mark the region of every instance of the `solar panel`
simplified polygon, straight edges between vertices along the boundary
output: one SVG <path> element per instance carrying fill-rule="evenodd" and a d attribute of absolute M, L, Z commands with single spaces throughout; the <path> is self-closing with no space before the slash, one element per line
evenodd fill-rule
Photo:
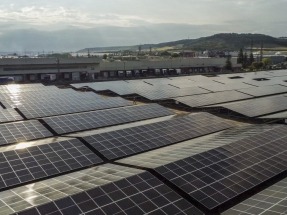
<path fill-rule="evenodd" d="M 146 105 L 134 106 L 122 108 L 106 110 L 75 114 L 45 118 L 43 120 L 55 131 L 59 134 L 98 128 L 112 125 L 116 125 L 125 123 L 165 116 L 174 114 L 173 112 L 157 104 L 150 104 Z"/>
<path fill-rule="evenodd" d="M 110 164 L 99 165 L 99 166 L 86 169 L 67 174 L 61 176 L 55 177 L 30 184 L 11 189 L 6 191 L 1 192 L 0 199 L 0 215 L 10 214 L 22 211 L 26 209 L 44 204 L 66 197 L 101 186 L 109 183 L 118 181 L 125 178 L 141 173 L 144 171 L 131 168 Z"/>
<path fill-rule="evenodd" d="M 275 128 L 261 133 L 206 152 L 201 153 L 154 169 L 167 180 L 171 182 L 192 198 L 210 210 L 215 209 L 223 204 L 230 202 L 236 197 L 274 177 L 286 170 L 287 150 L 286 142 L 287 140 L 287 128 L 284 126 L 276 127 Z"/>
<path fill-rule="evenodd" d="M 18 215 L 28 215 L 57 214 L 124 214 L 130 215 L 149 214 L 179 214 L 198 215 L 203 213 L 191 204 L 185 200 L 164 184 L 148 172 L 146 172 L 112 183 L 77 194 L 46 204 L 18 213 Z"/>
<path fill-rule="evenodd" d="M 286 178 L 273 185 L 253 196 L 235 206 L 228 210 L 222 213 L 224 215 L 237 215 L 252 214 L 256 215 L 263 214 L 261 215 L 275 214 L 273 215 L 280 214 L 287 214 L 287 189 L 286 191 L 287 184 L 287 180 Z"/>
<path fill-rule="evenodd" d="M 167 99 L 169 98 L 182 96 L 209 93 L 210 91 L 197 87 L 187 87 L 189 88 L 185 88 L 179 89 L 175 88 L 172 90 L 168 89 L 154 90 L 153 89 L 138 91 L 136 93 L 148 99 L 153 100 Z"/>
<path fill-rule="evenodd" d="M 256 117 L 273 113 L 281 111 L 287 110 L 287 97 L 283 96 L 274 96 L 255 99 L 247 100 L 248 101 L 243 101 L 231 103 L 226 104 L 216 105 L 217 106 L 234 111 L 235 112 L 248 117 Z"/>
<path fill-rule="evenodd" d="M 207 90 L 215 92 L 226 91 L 234 90 L 239 89 L 249 88 L 251 87 L 250 85 L 239 82 L 235 84 L 220 84 L 216 82 L 213 84 L 203 84 L 199 83 L 201 84 L 197 85 Z"/>
<path fill-rule="evenodd" d="M 236 127 L 225 130 L 186 141 L 147 152 L 132 156 L 116 161 L 117 163 L 132 164 L 135 166 L 149 168 L 155 168 L 170 163 L 204 152 L 220 147 L 245 138 L 250 137 L 261 132 L 265 132 L 269 130 L 274 129 L 274 126 L 268 125 L 241 125 L 238 127 Z"/>
<path fill-rule="evenodd" d="M 47 103 L 43 102 L 43 103 L 28 105 L 24 105 L 17 108 L 23 113 L 23 114 L 26 118 L 30 119 L 43 117 L 60 115 L 72 113 L 88 111 L 106 109 L 120 107 L 124 106 L 128 106 L 132 104 L 132 102 L 131 102 L 119 97 L 115 97 L 111 98 L 103 99 L 98 99 L 93 101 L 89 100 L 86 101 L 81 99 L 71 102 L 63 102 L 63 104 L 59 98 L 58 103 Z"/>
<path fill-rule="evenodd" d="M 51 92 L 43 92 L 41 91 L 25 93 L 20 93 L 19 95 L 15 95 L 5 94 L 5 96 L 4 96 L 0 94 L 0 99 L 2 103 L 6 108 L 10 107 L 14 107 L 13 108 L 25 105 L 33 105 L 49 103 L 61 104 L 64 103 L 74 103 L 81 102 L 94 101 L 100 99 L 104 98 L 103 97 L 92 92 L 77 92 L 70 89 L 64 90 L 59 90 Z"/>
<path fill-rule="evenodd" d="M 260 78 L 255 78 L 248 80 L 244 80 L 244 83 L 259 87 L 260 86 L 268 86 L 277 85 L 282 83 L 284 82 L 280 79 L 282 78 L 278 79 L 277 77 L 268 77 L 264 78 L 258 77 Z"/>
<path fill-rule="evenodd" d="M 237 91 L 253 96 L 257 97 L 262 96 L 276 94 L 287 92 L 287 87 L 279 85 L 275 85 L 273 86 L 256 87 L 252 87 L 250 88 L 237 90 Z"/>
<path fill-rule="evenodd" d="M 76 88 L 79 88 L 87 86 L 96 91 L 103 91 L 108 90 L 111 86 L 115 86 L 115 85 L 119 87 L 124 87 L 129 83 L 125 81 L 107 81 L 105 82 L 100 82 L 88 83 L 72 84 L 71 85 Z"/>
<path fill-rule="evenodd" d="M 10 123 L 0 124 L 0 145 L 3 145 L 15 143 L 23 141 L 38 139 L 52 136 L 52 134 L 39 122 L 35 120 L 30 120 L 32 121 L 27 121 Z"/>
<path fill-rule="evenodd" d="M 27 148 L 1 152 L 0 155 L 0 189 L 6 188 L 17 185 L 21 185 L 23 183 L 59 174 L 65 172 L 100 163 L 103 161 L 98 157 L 78 140 L 76 139 L 72 139 L 64 141 L 47 144 L 36 146 L 32 146 Z"/>
<path fill-rule="evenodd" d="M 285 112 L 275 113 L 277 114 L 272 114 L 261 117 L 258 118 L 265 119 L 287 119 L 287 111 L 283 111 Z"/>
<path fill-rule="evenodd" d="M 273 70 L 271 71 L 267 71 L 268 74 L 275 77 L 286 76 L 287 76 L 287 70 Z"/>
<path fill-rule="evenodd" d="M 9 122 L 22 120 L 23 118 L 13 109 L 5 109 L 1 110 L 0 108 L 0 123 Z"/>
<path fill-rule="evenodd" d="M 221 92 L 211 93 L 199 95 L 187 96 L 183 97 L 179 97 L 175 98 L 175 100 L 188 106 L 193 107 L 198 107 L 210 105 L 215 104 L 223 103 L 233 101 L 246 99 L 251 98 L 253 97 L 236 91 L 228 91 L 226 92 Z"/>
<path fill-rule="evenodd" d="M 160 122 L 120 130 L 84 137 L 84 139 L 107 158 L 110 159 L 115 159 L 138 153 L 179 142 L 211 133 L 229 128 L 233 125 L 222 119 L 206 113 L 207 114 L 199 114 L 176 118 Z"/>

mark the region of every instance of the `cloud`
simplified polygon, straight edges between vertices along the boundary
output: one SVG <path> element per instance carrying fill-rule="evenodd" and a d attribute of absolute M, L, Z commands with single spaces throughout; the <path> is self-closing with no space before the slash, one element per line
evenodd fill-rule
<path fill-rule="evenodd" d="M 278 0 L 274 1 L 266 0 L 200 0 L 115 0 L 83 0 L 79 1 L 63 0 L 52 1 L 36 0 L 15 0 L 12 4 L 10 0 L 1 0 L 0 9 L 0 50 L 23 50 L 27 49 L 38 50 L 74 50 L 92 46 L 129 45 L 144 43 L 155 43 L 188 38 L 196 38 L 224 32 L 251 33 L 261 33 L 273 36 L 287 36 L 286 12 L 287 0 Z"/>
<path fill-rule="evenodd" d="M 47 7 L 29 6 L 20 8 L 15 10 L 14 6 L 12 4 L 10 8 L 0 9 L 0 24 L 8 23 L 16 29 L 19 25 L 23 26 L 33 27 L 33 26 L 46 29 L 48 25 L 51 29 L 55 29 L 55 27 L 60 26 L 64 28 L 68 26 L 74 26 L 86 28 L 91 28 L 97 26 L 111 26 L 130 27 L 148 23 L 148 21 L 139 17 L 131 15 L 123 15 L 111 13 L 104 14 L 98 13 L 90 13 L 86 11 L 83 11 L 61 7 L 53 8 L 55 7 Z"/>

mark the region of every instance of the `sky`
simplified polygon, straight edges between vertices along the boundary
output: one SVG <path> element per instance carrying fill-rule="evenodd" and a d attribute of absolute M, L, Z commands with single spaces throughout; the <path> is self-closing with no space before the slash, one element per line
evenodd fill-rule
<path fill-rule="evenodd" d="M 158 43 L 190 38 L 197 38 L 218 33 L 261 33 L 276 37 L 287 36 L 286 10 L 287 6 L 287 0 L 161 0 L 49 0 L 1 0 L 0 5 L 0 51 L 47 51 L 76 51 L 83 48 L 113 46 L 119 46 Z"/>

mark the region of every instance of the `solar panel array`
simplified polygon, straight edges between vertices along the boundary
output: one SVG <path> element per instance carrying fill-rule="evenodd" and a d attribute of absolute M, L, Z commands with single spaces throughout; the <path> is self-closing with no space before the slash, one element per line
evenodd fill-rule
<path fill-rule="evenodd" d="M 239 195 L 253 188 L 278 175 L 286 170 L 287 154 L 287 148 L 286 144 L 287 136 L 287 129 L 284 125 L 248 138 L 237 141 L 225 146 L 218 148 L 181 160 L 171 163 L 155 169 L 160 174 L 167 180 L 171 182 L 192 198 L 210 210 L 232 200 Z"/>
<path fill-rule="evenodd" d="M 110 159 L 115 159 L 157 148 L 204 135 L 229 128 L 233 125 L 217 117 L 207 114 L 197 114 L 192 116 L 181 117 L 165 121 L 144 125 L 120 130 L 84 137 L 84 139 L 107 158 Z"/>
<path fill-rule="evenodd" d="M 251 213 L 285 213 L 286 192 L 281 190 L 273 195 L 282 199 L 276 202 L 269 195 L 270 203 L 266 200 L 259 202 L 262 196 L 245 203 L 246 193 L 255 193 L 272 180 L 286 173 L 287 151 L 287 127 L 278 125 L 249 125 L 220 118 L 207 113 L 173 116 L 176 112 L 156 104 L 130 106 L 132 103 L 119 97 L 108 98 L 92 92 L 83 92 L 38 84 L 36 85 L 20 85 L 0 86 L 0 214 L 74 214 L 204 214 L 189 202 L 192 202 L 210 215 L 233 205 L 235 199 L 244 201 L 225 213 L 230 214 Z M 267 72 L 220 75 L 213 77 L 198 76 L 76 84 L 75 87 L 88 86 L 96 91 L 110 90 L 121 95 L 138 94 L 152 100 L 173 99 L 191 107 L 200 107 L 214 105 L 219 108 L 229 105 L 253 116 L 265 116 L 269 114 L 283 114 L 287 111 L 286 95 L 280 95 L 254 99 L 265 95 L 281 94 L 286 92 L 285 72 Z M 69 134 L 84 139 L 66 138 L 60 134 Z M 89 129 L 89 133 L 73 133 Z M 223 104 L 232 101 L 240 101 L 235 103 Z M 269 207 L 264 205 L 264 201 L 268 202 Z M 26 120 L 40 118 L 40 120 Z"/>
<path fill-rule="evenodd" d="M 143 97 L 144 97 L 150 100 L 157 100 L 166 99 L 174 97 L 184 96 L 189 95 L 193 95 L 200 94 L 209 93 L 210 91 L 197 87 L 188 87 L 190 88 L 175 89 L 177 88 L 171 89 L 173 90 L 169 89 L 153 90 L 151 89 L 143 91 L 137 92 L 136 93 Z"/>
<path fill-rule="evenodd" d="M 251 214 L 258 215 L 263 214 L 265 215 L 272 214 L 276 215 L 281 214 L 287 214 L 287 180 L 286 178 L 251 197 L 235 206 L 228 210 L 222 213 L 222 214 L 227 215 L 244 215 Z"/>
<path fill-rule="evenodd" d="M 281 111 L 287 110 L 287 97 L 282 95 L 283 96 L 274 96 L 255 99 L 237 102 L 233 103 L 217 105 L 223 108 L 231 110 L 240 114 L 243 115 L 250 117 L 256 117 L 273 113 Z"/>
<path fill-rule="evenodd" d="M 1 110 L 0 108 L 0 123 L 10 122 L 15 121 L 23 120 L 23 117 L 17 113 L 18 112 L 13 109 L 5 109 Z"/>
<path fill-rule="evenodd" d="M 216 82 L 211 84 L 210 83 L 208 84 L 201 84 L 200 82 L 199 86 L 207 90 L 215 92 L 226 91 L 241 89 L 253 87 L 247 84 L 242 83 L 232 84 L 220 84 Z"/>
<path fill-rule="evenodd" d="M 129 215 L 148 214 L 176 214 L 199 215 L 203 213 L 191 204 L 182 198 L 177 194 L 148 172 L 145 172 L 138 175 L 134 176 L 112 183 L 77 194 L 46 204 L 18 213 L 18 215 L 23 215 L 66 214 L 125 214 Z"/>
<path fill-rule="evenodd" d="M 102 99 L 102 97 L 92 92 L 77 92 L 70 89 L 62 89 L 64 90 L 57 89 L 59 90 L 54 90 L 51 92 L 46 92 L 40 91 L 36 92 L 34 91 L 22 93 L 24 92 L 22 92 L 16 95 L 12 94 L 5 94 L 5 97 L 0 99 L 3 105 L 7 108 L 13 108 L 25 105 L 50 104 L 59 103 L 61 103 L 59 101 L 67 103 L 72 103 L 92 101 L 100 99 Z"/>
<path fill-rule="evenodd" d="M 24 121 L 20 122 L 8 123 L 0 124 L 0 146 L 3 145 L 15 143 L 25 141 L 43 138 L 52 136 L 52 134 L 39 122 L 35 120 L 30 120 L 32 121 Z"/>
<path fill-rule="evenodd" d="M 257 97 L 262 96 L 276 94 L 282 93 L 286 93 L 287 91 L 287 87 L 279 85 L 275 85 L 273 86 L 255 87 L 248 88 L 246 89 L 241 89 L 237 91 L 253 96 Z"/>
<path fill-rule="evenodd" d="M 132 105 L 132 103 L 119 97 L 114 97 L 116 98 L 100 99 L 93 101 L 80 102 L 78 101 L 73 102 L 53 103 L 42 103 L 34 105 L 35 104 L 29 105 L 24 105 L 17 108 L 24 114 L 26 118 L 30 119 L 43 117 L 50 116 L 60 115 L 72 113 L 89 111 L 93 110 L 97 110 L 113 108 Z"/>
<path fill-rule="evenodd" d="M 2 215 L 9 214 L 22 211 L 26 209 L 44 204 L 85 191 L 113 182 L 119 181 L 120 180 L 143 172 L 144 171 L 126 167 L 110 164 L 105 164 L 94 167 L 55 177 L 41 181 L 33 183 L 31 187 L 31 184 L 22 186 L 5 191 L 1 192 L 0 199 L 0 214 Z"/>
<path fill-rule="evenodd" d="M 97 164 L 103 161 L 91 151 L 78 140 L 77 139 L 69 140 L 36 146 L 34 146 L 22 149 L 0 152 L 0 189 L 7 188 L 15 185 L 19 185 L 23 183 L 50 176 L 57 175 L 57 174 Z"/>
<path fill-rule="evenodd" d="M 124 87 L 126 86 L 128 82 L 124 81 L 111 81 L 107 82 L 103 82 L 87 83 L 71 84 L 74 87 L 78 89 L 84 87 L 89 87 L 94 90 L 97 91 L 103 91 L 107 90 L 111 87 L 115 86 L 115 85 L 119 87 Z"/>
<path fill-rule="evenodd" d="M 120 124 L 153 118 L 165 116 L 174 114 L 173 112 L 157 104 L 146 105 L 134 106 L 122 108 L 106 110 L 75 114 L 59 116 L 51 117 L 43 119 L 51 128 L 59 134 L 69 133 L 72 132 L 85 130 L 98 128 L 108 126 Z"/>
<path fill-rule="evenodd" d="M 168 146 L 129 157 L 115 161 L 118 163 L 128 164 L 132 164 L 136 166 L 148 168 L 155 168 L 170 163 L 204 152 L 223 146 L 242 139 L 247 138 L 259 133 L 265 132 L 269 130 L 274 129 L 274 126 L 268 125 L 255 126 L 253 125 L 244 125 L 232 128 L 222 131 L 200 137 L 182 142 L 169 146 Z"/>
<path fill-rule="evenodd" d="M 188 106 L 193 107 L 198 107 L 210 105 L 215 104 L 224 103 L 239 100 L 248 99 L 253 97 L 236 91 L 227 91 L 225 92 L 221 92 L 211 93 L 199 95 L 190 96 L 182 97 L 175 98 L 175 100 Z"/>
<path fill-rule="evenodd" d="M 279 113 L 267 115 L 262 117 L 260 117 L 258 118 L 265 119 L 287 119 L 287 111 L 284 111 Z"/>

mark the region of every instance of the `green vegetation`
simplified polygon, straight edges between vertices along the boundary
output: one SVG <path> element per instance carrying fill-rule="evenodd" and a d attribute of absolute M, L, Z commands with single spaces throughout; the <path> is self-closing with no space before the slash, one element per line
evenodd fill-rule
<path fill-rule="evenodd" d="M 256 62 L 254 61 L 254 57 L 252 53 L 251 52 L 248 59 L 248 54 L 245 52 L 243 55 L 243 51 L 244 50 L 240 49 L 237 59 L 237 63 L 242 64 L 242 66 L 244 69 L 248 69 L 252 71 L 254 71 L 263 69 L 267 69 L 271 64 L 271 62 L 270 58 L 263 58 L 261 62 Z M 225 67 L 229 66 L 229 64 L 230 63 L 226 62 L 226 66 Z"/>
<path fill-rule="evenodd" d="M 64 58 L 72 58 L 72 55 L 69 53 L 54 53 L 52 54 L 48 54 L 47 57 L 59 58 L 63 59 Z"/>
<path fill-rule="evenodd" d="M 226 61 L 226 63 L 224 69 L 227 70 L 231 71 L 232 70 L 232 66 L 231 57 L 232 56 L 228 55 Z"/>
<path fill-rule="evenodd" d="M 109 58 L 108 57 L 107 53 L 106 55 L 105 53 L 102 58 L 105 59 Z"/>
<path fill-rule="evenodd" d="M 259 50 L 262 42 L 264 45 L 264 50 L 287 50 L 287 39 L 283 38 L 276 38 L 269 36 L 261 34 L 246 34 L 226 33 L 222 33 L 207 37 L 203 37 L 198 39 L 188 39 L 176 41 L 162 43 L 156 44 L 145 44 L 141 46 L 143 50 L 149 50 L 151 46 L 151 48 L 156 51 L 177 50 L 187 49 L 197 51 L 211 50 L 224 51 L 229 51 L 240 50 L 240 48 L 249 49 L 251 45 L 251 41 L 253 41 L 253 50 Z M 89 48 L 89 50 L 94 52 L 116 51 L 123 50 L 138 50 L 138 46 L 130 46 L 126 47 L 113 47 Z M 88 47 L 87 49 L 81 50 L 78 52 L 88 52 Z"/>
<path fill-rule="evenodd" d="M 238 55 L 237 62 L 239 64 L 243 64 L 244 57 L 243 50 L 242 48 L 241 48 Z"/>

